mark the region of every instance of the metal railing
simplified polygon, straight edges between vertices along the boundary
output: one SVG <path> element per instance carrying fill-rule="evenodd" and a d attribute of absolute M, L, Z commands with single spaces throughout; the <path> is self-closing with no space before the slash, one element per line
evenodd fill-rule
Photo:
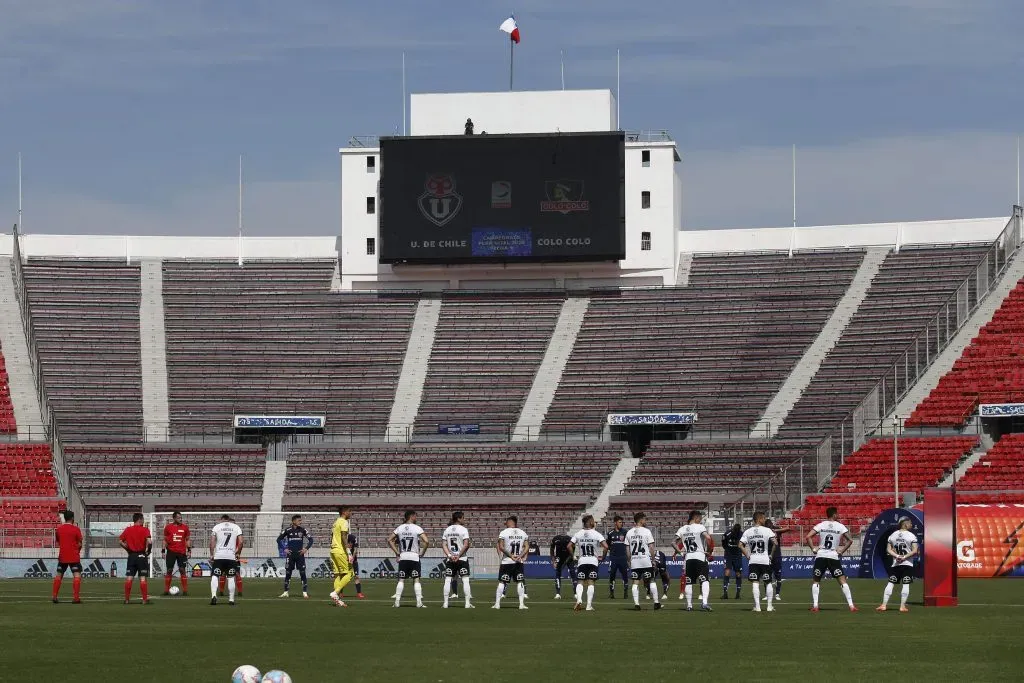
<path fill-rule="evenodd" d="M 1013 214 L 1003 230 L 973 270 L 926 324 L 920 333 L 910 342 L 856 407 L 834 426 L 828 434 L 805 454 L 784 467 L 735 502 L 734 506 L 742 506 L 747 500 L 794 510 L 803 504 L 804 496 L 822 489 L 850 454 L 854 452 L 874 433 L 884 429 L 886 418 L 926 372 L 990 294 L 1018 251 L 1023 237 L 1024 217 L 1021 207 L 1014 207 Z M 919 434 L 936 433 L 934 429 L 920 429 Z"/>

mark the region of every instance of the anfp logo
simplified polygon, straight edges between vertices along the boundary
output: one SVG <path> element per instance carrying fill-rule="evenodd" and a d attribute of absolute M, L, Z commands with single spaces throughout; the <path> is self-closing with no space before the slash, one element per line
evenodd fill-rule
<path fill-rule="evenodd" d="M 419 208 L 424 217 L 439 227 L 443 227 L 455 217 L 461 209 L 463 202 L 462 196 L 455 191 L 455 179 L 449 174 L 435 174 L 428 177 L 425 184 L 425 189 L 418 199 Z"/>
<path fill-rule="evenodd" d="M 973 562 L 976 560 L 976 556 L 973 539 L 968 540 L 964 540 L 957 543 L 957 557 L 960 562 Z"/>

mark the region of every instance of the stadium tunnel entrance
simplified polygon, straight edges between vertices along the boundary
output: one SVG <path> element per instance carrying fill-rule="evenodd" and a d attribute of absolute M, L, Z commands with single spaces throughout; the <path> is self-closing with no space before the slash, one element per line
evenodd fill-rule
<path fill-rule="evenodd" d="M 633 425 L 610 425 L 610 436 L 613 441 L 626 441 L 633 457 L 642 458 L 652 441 L 681 440 L 688 438 L 693 425 L 667 424 L 637 424 Z"/>

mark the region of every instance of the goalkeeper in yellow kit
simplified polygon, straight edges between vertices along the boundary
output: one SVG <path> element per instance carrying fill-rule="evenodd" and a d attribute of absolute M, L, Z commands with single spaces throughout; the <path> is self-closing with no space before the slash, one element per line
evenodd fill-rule
<path fill-rule="evenodd" d="M 351 582 L 353 575 L 348 556 L 348 547 L 349 519 L 351 515 L 351 506 L 342 506 L 338 508 L 339 516 L 333 525 L 330 558 L 334 580 L 333 588 L 330 597 L 336 606 L 343 607 L 347 606 L 341 599 L 340 595 L 345 586 Z"/>

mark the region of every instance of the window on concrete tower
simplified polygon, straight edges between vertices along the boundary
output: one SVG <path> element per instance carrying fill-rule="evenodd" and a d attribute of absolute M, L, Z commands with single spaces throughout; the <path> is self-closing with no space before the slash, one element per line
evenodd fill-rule
<path fill-rule="evenodd" d="M 649 209 L 651 206 L 651 195 L 650 191 L 642 191 L 641 196 L 641 209 Z"/>
<path fill-rule="evenodd" d="M 641 234 L 641 251 L 651 251 L 651 232 L 647 231 L 643 231 Z"/>
<path fill-rule="evenodd" d="M 366 238 L 366 251 L 367 255 L 375 255 L 375 238 L 369 237 L 371 238 Z"/>
<path fill-rule="evenodd" d="M 375 214 L 376 197 L 371 196 L 366 198 L 366 210 L 367 214 Z"/>
<path fill-rule="evenodd" d="M 650 150 L 642 150 L 641 154 L 642 156 L 642 167 L 650 167 L 651 161 L 651 155 Z"/>

